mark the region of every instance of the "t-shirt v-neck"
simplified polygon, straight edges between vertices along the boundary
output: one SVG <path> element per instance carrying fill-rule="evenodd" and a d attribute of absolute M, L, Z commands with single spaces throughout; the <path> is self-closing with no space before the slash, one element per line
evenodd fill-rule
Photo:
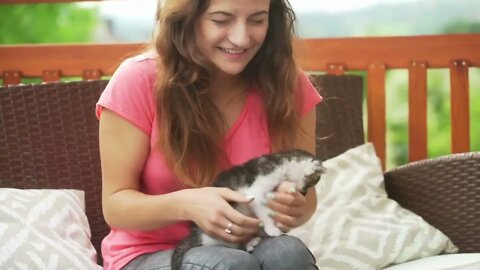
<path fill-rule="evenodd" d="M 253 90 L 251 86 L 247 91 L 247 94 L 242 106 L 242 108 L 239 114 L 231 126 L 227 131 L 224 136 L 224 142 L 227 142 L 234 134 L 241 124 L 245 117 L 248 111 L 249 104 L 251 101 Z"/>

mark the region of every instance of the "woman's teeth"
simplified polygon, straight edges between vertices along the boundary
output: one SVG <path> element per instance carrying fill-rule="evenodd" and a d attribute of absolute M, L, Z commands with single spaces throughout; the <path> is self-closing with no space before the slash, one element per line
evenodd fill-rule
<path fill-rule="evenodd" d="M 229 54 L 240 54 L 244 52 L 246 50 L 237 50 L 231 49 L 221 48 L 223 51 Z"/>

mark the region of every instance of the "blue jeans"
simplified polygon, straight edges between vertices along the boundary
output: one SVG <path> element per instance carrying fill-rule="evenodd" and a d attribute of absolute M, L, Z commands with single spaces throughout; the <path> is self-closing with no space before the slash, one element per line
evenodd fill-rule
<path fill-rule="evenodd" d="M 182 270 L 277 270 L 295 270 L 300 269 L 305 270 L 318 269 L 315 264 L 315 259 L 311 253 L 301 240 L 296 237 L 285 235 L 280 236 L 262 241 L 255 249 L 252 253 L 235 249 L 217 246 L 204 246 L 191 249 L 185 255 L 183 261 Z M 145 254 L 138 257 L 125 266 L 122 270 L 138 270 L 142 269 L 155 270 L 170 270 L 170 258 L 172 250 L 153 253 Z"/>

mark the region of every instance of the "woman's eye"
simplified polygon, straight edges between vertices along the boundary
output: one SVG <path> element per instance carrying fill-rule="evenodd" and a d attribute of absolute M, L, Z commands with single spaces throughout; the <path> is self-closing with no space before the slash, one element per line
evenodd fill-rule
<path fill-rule="evenodd" d="M 224 25 L 229 21 L 227 20 L 213 20 L 211 21 L 218 25 Z"/>
<path fill-rule="evenodd" d="M 262 20 L 250 20 L 250 23 L 254 25 L 260 25 L 264 23 L 265 21 L 265 19 L 260 19 Z"/>

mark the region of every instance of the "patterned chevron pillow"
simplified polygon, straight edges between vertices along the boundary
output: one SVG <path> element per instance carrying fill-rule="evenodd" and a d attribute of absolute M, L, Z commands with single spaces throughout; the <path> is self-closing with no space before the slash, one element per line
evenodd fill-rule
<path fill-rule="evenodd" d="M 4 188 L 0 188 L 0 269 L 47 269 L 52 270 L 59 269 L 97 269 L 96 260 L 96 252 L 90 241 L 90 230 L 87 218 L 85 214 L 84 192 L 77 190 L 27 190 Z"/>
<path fill-rule="evenodd" d="M 304 241 L 314 255 L 317 261 L 317 266 L 321 269 L 359 269 L 363 270 L 380 269 L 388 265 L 442 253 L 453 253 L 458 251 L 457 247 L 441 232 L 430 225 L 419 216 L 410 211 L 403 208 L 393 200 L 388 198 L 384 188 L 383 177 L 380 161 L 376 155 L 372 144 L 368 143 L 351 149 L 340 155 L 324 162 L 327 171 L 317 186 L 318 203 L 316 212 L 309 222 L 303 226 L 290 232 Z"/>

